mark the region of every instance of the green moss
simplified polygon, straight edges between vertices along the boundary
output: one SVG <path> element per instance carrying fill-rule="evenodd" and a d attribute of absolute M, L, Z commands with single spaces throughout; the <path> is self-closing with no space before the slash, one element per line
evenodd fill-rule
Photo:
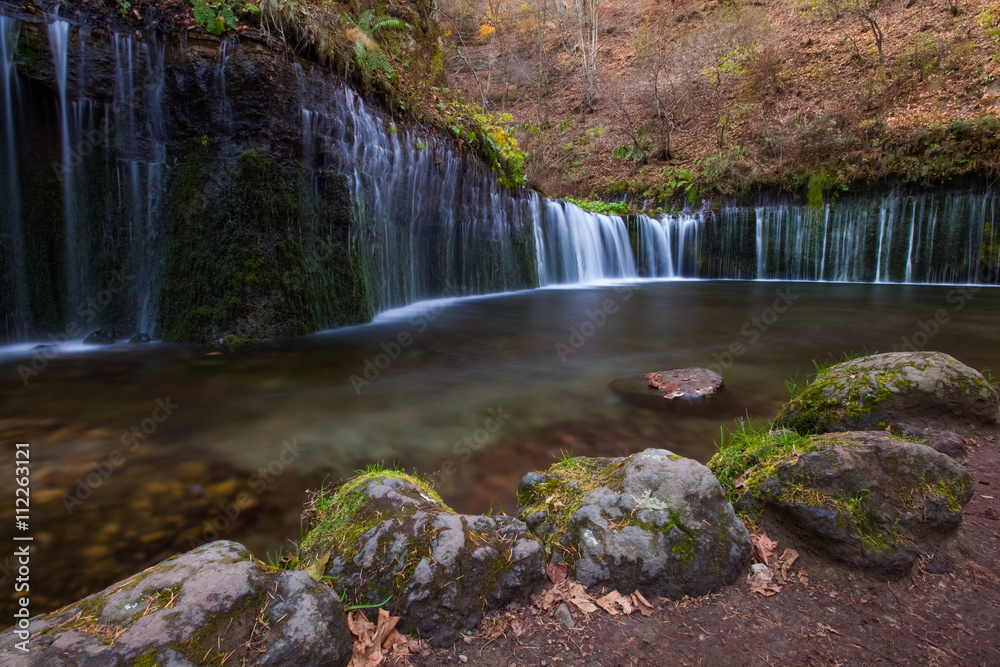
<path fill-rule="evenodd" d="M 247 638 L 252 632 L 251 626 L 260 616 L 263 611 L 263 606 L 254 595 L 248 594 L 243 599 L 235 601 L 230 611 L 206 615 L 201 627 L 185 641 L 174 644 L 174 648 L 195 664 L 211 664 L 217 660 L 225 661 L 229 653 L 238 651 L 247 642 Z"/>
<path fill-rule="evenodd" d="M 154 651 L 149 651 L 135 658 L 132 663 L 132 667 L 159 667 L 160 663 L 157 659 L 158 652 Z"/>
<path fill-rule="evenodd" d="M 875 407 L 892 398 L 895 392 L 909 387 L 910 382 L 894 370 L 882 370 L 862 369 L 847 362 L 819 371 L 811 383 L 787 403 L 776 418 L 774 423 L 790 427 L 800 433 L 818 433 L 836 426 L 860 425 Z"/>
<path fill-rule="evenodd" d="M 654 533 L 659 532 L 663 533 L 676 541 L 669 550 L 680 558 L 684 565 L 693 562 L 697 545 L 697 540 L 695 532 L 681 522 L 679 514 L 675 512 L 669 512 L 670 521 L 662 526 L 643 521 L 636 516 L 636 512 L 633 512 L 622 527 L 631 526 L 637 526 L 648 532 Z"/>
<path fill-rule="evenodd" d="M 339 556 L 351 562 L 364 545 L 364 536 L 387 519 L 381 508 L 366 495 L 365 488 L 369 482 L 379 479 L 400 478 L 416 486 L 424 500 L 441 510 L 452 511 L 432 488 L 430 482 L 421 476 L 378 466 L 373 466 L 338 486 L 325 487 L 314 493 L 307 505 L 302 519 L 311 526 L 300 546 L 299 568 L 307 568 L 328 554 Z M 399 571 L 393 579 L 393 588 L 389 590 L 368 591 L 370 597 L 378 597 L 379 602 L 387 596 L 395 596 L 405 588 L 420 560 L 431 553 L 431 543 L 435 535 L 428 524 L 424 524 L 418 537 L 411 542 L 402 562 L 385 563 L 386 567 L 399 567 Z M 398 518 L 406 519 L 418 510 L 412 505 L 404 505 Z"/>
<path fill-rule="evenodd" d="M 581 508 L 585 497 L 601 487 L 608 487 L 615 491 L 621 492 L 621 471 L 627 459 L 572 457 L 565 455 L 561 460 L 546 472 L 546 481 L 527 490 L 518 489 L 518 515 L 524 517 L 542 513 L 546 516 L 545 523 L 551 527 L 541 537 L 548 554 L 558 549 L 571 568 L 576 555 L 558 542 L 563 536 L 570 533 L 572 515 Z"/>
<path fill-rule="evenodd" d="M 297 170 L 290 171 L 261 149 L 248 151 L 235 158 L 222 157 L 210 142 L 194 139 L 189 142 L 173 181 L 166 277 L 161 294 L 161 328 L 163 340 L 211 345 L 227 341 L 243 344 L 271 338 L 302 335 L 319 329 L 369 321 L 372 313 L 363 261 L 350 252 L 351 211 L 344 181 L 336 175 L 320 175 L 314 184 Z"/>
<path fill-rule="evenodd" d="M 783 462 L 798 456 L 807 451 L 813 451 L 817 448 L 810 440 L 790 431 L 770 431 L 766 425 L 753 423 L 740 417 L 732 429 L 720 428 L 720 441 L 717 446 L 717 451 L 707 464 L 727 492 L 727 496 L 733 504 L 743 495 L 748 494 L 752 500 L 759 495 L 762 484 L 773 477 L 776 467 Z"/>

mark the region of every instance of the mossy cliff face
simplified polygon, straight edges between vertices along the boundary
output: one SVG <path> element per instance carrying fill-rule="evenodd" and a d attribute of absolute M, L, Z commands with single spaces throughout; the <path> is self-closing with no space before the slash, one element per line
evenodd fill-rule
<path fill-rule="evenodd" d="M 232 159 L 221 156 L 209 141 L 192 141 L 177 173 L 171 206 L 166 276 L 161 305 L 163 340 L 209 344 L 238 345 L 245 341 L 306 334 L 319 328 L 358 323 L 370 319 L 359 263 L 349 250 L 347 236 L 351 221 L 344 182 L 335 175 L 322 175 L 322 191 L 312 191 L 300 172 L 288 170 L 264 150 L 249 150 Z"/>
<path fill-rule="evenodd" d="M 440 645 L 451 645 L 460 633 L 477 625 L 486 609 L 495 608 L 529 592 L 544 578 L 544 556 L 542 547 L 527 531 L 526 525 L 508 516 L 472 516 L 455 514 L 424 481 L 396 471 L 379 470 L 362 474 L 334 490 L 320 492 L 311 503 L 304 518 L 313 526 L 301 544 L 298 561 L 300 566 L 314 568 L 331 577 L 332 586 L 344 592 L 345 602 L 382 605 L 402 617 L 402 627 Z"/>
<path fill-rule="evenodd" d="M 903 352 L 868 356 L 839 364 L 822 371 L 806 389 L 787 403 L 775 420 L 776 425 L 790 428 L 800 433 L 812 433 L 872 429 L 904 421 L 919 424 L 964 424 L 969 423 L 996 424 L 998 414 L 998 397 L 991 385 L 977 372 L 945 354 L 937 352 Z"/>
<path fill-rule="evenodd" d="M 918 555 L 930 553 L 960 526 L 962 508 L 972 496 L 972 478 L 956 461 L 923 445 L 896 440 L 881 432 L 850 432 L 813 436 L 806 445 L 791 451 L 776 442 L 771 456 L 740 472 L 745 478 L 737 505 L 740 510 L 758 514 L 758 521 L 773 534 L 792 533 L 805 542 L 808 548 L 854 566 L 898 576 L 910 571 Z"/>
<path fill-rule="evenodd" d="M 645 595 L 679 598 L 685 595 L 701 595 L 733 582 L 750 562 L 750 542 L 748 532 L 725 497 L 719 482 L 705 466 L 665 450 L 651 449 L 625 458 L 567 458 L 543 473 L 530 473 L 523 479 L 518 493 L 519 515 L 545 543 L 552 562 L 568 562 L 573 577 L 589 588 L 610 587 L 624 591 L 639 590 Z"/>
<path fill-rule="evenodd" d="M 60 610 L 29 621 L 31 664 L 176 665 L 180 667 L 215 664 L 229 660 L 257 664 L 301 664 L 343 666 L 349 662 L 353 647 L 342 605 L 334 593 L 304 573 L 276 571 L 253 560 L 246 548 L 235 543 L 218 541 L 168 560 Z M 13 628 L 0 635 L 0 661 L 24 654 L 15 647 L 19 640 Z"/>

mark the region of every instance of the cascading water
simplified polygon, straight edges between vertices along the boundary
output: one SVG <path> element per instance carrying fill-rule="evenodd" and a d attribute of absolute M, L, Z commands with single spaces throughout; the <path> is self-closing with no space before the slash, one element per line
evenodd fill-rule
<path fill-rule="evenodd" d="M 374 312 L 433 297 L 496 292 L 531 287 L 537 284 L 534 231 L 537 224 L 538 198 L 532 191 L 505 191 L 490 172 L 463 158 L 448 146 L 399 127 L 370 112 L 359 96 L 324 73 L 297 66 L 302 134 L 302 158 L 306 167 L 320 172 L 335 171 L 346 175 L 357 219 L 351 247 L 366 258 L 370 281 L 377 285 L 372 306 Z"/>
<path fill-rule="evenodd" d="M 197 192 L 228 193 L 225 175 L 261 140 L 305 184 L 297 220 L 258 241 L 305 257 L 307 291 L 327 299 L 329 283 L 316 277 L 341 265 L 353 291 L 368 315 L 428 298 L 497 292 L 556 284 L 584 284 L 611 279 L 664 278 L 714 278 L 888 282 L 997 282 L 1000 265 L 996 193 L 902 196 L 866 201 L 843 201 L 824 210 L 779 206 L 620 217 L 587 212 L 568 202 L 541 199 L 528 189 L 508 190 L 484 167 L 429 131 L 396 126 L 328 72 L 311 65 L 292 64 L 298 86 L 275 103 L 270 130 L 258 132 L 255 90 L 248 93 L 247 77 L 279 61 L 260 46 L 253 67 L 243 67 L 245 45 L 237 41 L 182 43 L 168 66 L 163 45 L 122 35 L 96 35 L 60 20 L 31 28 L 34 39 L 48 39 L 52 68 L 27 81 L 16 52 L 23 25 L 0 16 L 0 39 L 3 142 L 0 171 L 3 248 L 3 337 L 12 342 L 77 327 L 78 335 L 109 324 L 123 334 L 156 330 L 161 282 L 167 285 L 167 218 L 189 139 L 199 140 L 223 180 L 197 183 Z M 343 306 L 313 303 L 312 326 L 332 326 Z M 308 236 L 330 235 L 324 253 L 340 242 L 340 250 L 310 259 L 318 244 Z M 167 80 L 172 93 L 192 96 L 166 112 Z M 211 294 L 191 308 L 216 316 Z M 202 49 L 195 59 L 182 56 L 187 48 Z M 27 150 L 23 137 L 43 137 Z"/>
<path fill-rule="evenodd" d="M 639 275 L 645 277 L 672 278 L 688 276 L 696 276 L 698 271 L 699 233 L 704 225 L 706 213 L 698 211 L 664 215 L 658 218 L 654 218 L 644 215 L 637 216 L 637 259 Z"/>
<path fill-rule="evenodd" d="M 162 105 L 164 79 L 163 45 L 140 42 L 127 35 L 111 35 L 110 59 L 89 52 L 90 31 L 57 19 L 47 24 L 40 34 L 47 38 L 51 55 L 54 96 L 22 95 L 16 45 L 22 25 L 15 19 L 1 16 L 3 76 L 0 86 L 4 133 L 2 226 L 7 287 L 0 297 L 5 315 L 5 338 L 10 341 L 38 338 L 47 333 L 74 338 L 106 325 L 123 335 L 154 330 L 157 316 L 157 290 L 163 263 L 161 208 L 164 191 L 166 157 Z M 108 96 L 92 97 L 89 75 L 95 66 L 110 74 L 103 83 Z M 28 136 L 36 137 L 31 150 L 20 144 Z M 62 219 L 55 225 L 53 212 Z"/>
<path fill-rule="evenodd" d="M 569 202 L 550 200 L 545 202 L 544 224 L 536 230 L 539 240 L 539 280 L 542 285 L 561 283 L 588 283 L 605 279 L 637 277 L 636 265 L 625 224 L 619 217 L 588 212 Z"/>
<path fill-rule="evenodd" d="M 640 219 L 637 229 L 642 276 L 866 282 L 996 283 L 1000 272 L 1000 248 L 997 241 L 1000 218 L 1000 193 L 901 196 L 889 196 L 879 200 L 844 201 L 820 211 L 800 206 L 763 206 L 753 209 L 727 208 L 716 214 L 671 214 L 654 221 Z M 699 231 L 692 237 L 694 248 L 677 242 L 667 243 L 665 229 L 670 229 L 675 237 L 684 224 L 694 224 Z M 676 267 L 673 275 L 663 267 Z"/>
<path fill-rule="evenodd" d="M 0 15 L 0 90 L 3 96 L 2 117 L 4 151 L 3 161 L 0 165 L 0 185 L 2 192 L 0 199 L 0 236 L 3 240 L 0 257 L 7 268 L 4 272 L 5 292 L 9 305 L 4 314 L 3 331 L 8 340 L 22 338 L 27 334 L 27 323 L 29 319 L 29 297 L 26 283 L 22 278 L 26 272 L 26 264 L 21 204 L 21 190 L 18 166 L 18 118 L 20 110 L 20 92 L 14 62 L 18 32 L 18 22 Z"/>

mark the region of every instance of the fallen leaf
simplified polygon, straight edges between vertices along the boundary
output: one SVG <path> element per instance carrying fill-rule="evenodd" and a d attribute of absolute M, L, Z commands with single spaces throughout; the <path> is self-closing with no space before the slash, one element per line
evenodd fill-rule
<path fill-rule="evenodd" d="M 607 612 L 612 615 L 628 615 L 634 610 L 630 599 L 620 593 L 615 590 L 595 600 L 596 604 Z"/>
<path fill-rule="evenodd" d="M 328 551 L 324 556 L 316 561 L 305 570 L 306 573 L 316 581 L 320 581 L 324 575 L 329 561 L 330 554 Z"/>
<path fill-rule="evenodd" d="M 646 617 L 651 616 L 654 610 L 653 606 L 648 602 L 640 592 L 637 590 L 631 594 L 631 599 L 634 607 L 638 609 L 642 615 Z"/>
<path fill-rule="evenodd" d="M 789 583 L 789 571 L 792 565 L 795 563 L 799 556 L 798 552 L 792 549 L 785 549 L 780 558 L 777 559 L 772 569 L 781 584 L 785 584 Z"/>
<path fill-rule="evenodd" d="M 373 633 L 375 627 L 361 611 L 356 610 L 349 613 L 347 619 L 350 632 L 355 636 L 362 637 Z"/>
<path fill-rule="evenodd" d="M 518 619 L 511 620 L 510 626 L 512 631 L 516 637 L 520 637 L 524 632 L 524 622 Z"/>
<path fill-rule="evenodd" d="M 559 583 L 567 578 L 567 567 L 566 563 L 552 564 L 551 563 L 546 566 L 546 573 L 550 581 L 555 584 Z"/>
<path fill-rule="evenodd" d="M 584 598 L 575 597 L 568 600 L 574 605 L 583 612 L 588 614 L 597 611 L 598 607 L 594 603 L 589 600 Z"/>
<path fill-rule="evenodd" d="M 798 575 L 800 583 L 805 587 L 808 587 L 809 581 L 809 577 L 807 571 L 801 570 Z"/>
<path fill-rule="evenodd" d="M 745 482 L 745 478 L 742 476 L 736 476 L 730 480 L 732 485 L 734 489 L 740 489 L 746 486 Z"/>
<path fill-rule="evenodd" d="M 765 565 L 769 565 L 769 558 L 772 552 L 778 543 L 768 538 L 766 532 L 759 535 L 751 535 L 751 539 L 754 555 Z"/>
<path fill-rule="evenodd" d="M 388 611 L 384 609 L 379 609 L 379 615 L 376 629 L 373 641 L 374 646 L 381 649 L 386 638 L 394 631 L 396 626 L 400 620 L 400 617 L 390 616 Z"/>

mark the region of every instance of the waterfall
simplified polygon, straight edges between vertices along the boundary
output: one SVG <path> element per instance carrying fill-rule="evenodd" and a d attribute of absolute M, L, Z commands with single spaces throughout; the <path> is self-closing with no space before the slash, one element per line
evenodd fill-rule
<path fill-rule="evenodd" d="M 493 174 L 455 151 L 449 145 L 412 130 L 400 128 L 370 109 L 353 90 L 332 78 L 328 73 L 299 66 L 295 70 L 298 77 L 299 113 L 302 123 L 302 159 L 305 166 L 322 172 L 335 171 L 346 176 L 356 219 L 351 246 L 369 266 L 369 283 L 377 287 L 370 296 L 373 313 L 432 297 L 478 294 L 527 288 L 537 285 L 536 243 L 534 238 L 539 206 L 537 195 L 527 190 L 509 191 L 500 186 Z"/>
<path fill-rule="evenodd" d="M 646 277 L 671 278 L 697 275 L 699 261 L 700 233 L 703 227 L 706 211 L 665 214 L 657 218 L 641 215 L 637 216 L 637 257 L 640 275 Z"/>
<path fill-rule="evenodd" d="M 3 337 L 9 341 L 37 339 L 47 333 L 76 338 L 102 327 L 112 327 L 121 337 L 156 329 L 159 287 L 164 259 L 162 210 L 166 180 L 166 133 L 163 117 L 164 60 L 162 44 L 141 42 L 125 34 L 113 34 L 105 54 L 93 50 L 91 30 L 55 19 L 37 32 L 49 41 L 54 95 L 23 94 L 16 47 L 22 26 L 17 20 L 0 16 L 0 54 L 3 64 L 0 92 L 4 138 L 0 182 L 3 196 L 0 205 L 6 285 L 0 297 L 4 313 Z M 91 68 L 110 74 L 98 84 L 106 91 L 95 94 Z M 39 137 L 28 150 L 26 137 Z"/>
<path fill-rule="evenodd" d="M 97 328 L 114 327 L 121 338 L 140 332 L 157 333 L 161 286 L 178 287 L 167 271 L 167 210 L 175 212 L 182 165 L 199 185 L 211 173 L 223 176 L 199 188 L 224 204 L 208 199 L 184 219 L 197 229 L 200 211 L 211 211 L 221 221 L 198 239 L 214 243 L 218 225 L 236 230 L 246 219 L 228 219 L 228 174 L 254 148 L 286 172 L 299 207 L 275 231 L 238 230 L 263 251 L 281 247 L 289 274 L 259 288 L 256 309 L 278 302 L 283 284 L 296 291 L 281 304 L 293 320 L 326 327 L 424 299 L 616 280 L 695 278 L 936 283 L 997 282 L 1000 275 L 999 195 L 992 191 L 841 200 L 822 209 L 774 204 L 623 217 L 585 211 L 573 203 L 542 198 L 527 188 L 504 189 L 487 166 L 433 128 L 412 123 L 398 126 L 329 71 L 304 62 L 290 64 L 251 42 L 196 40 L 168 52 L 162 43 L 73 26 L 59 19 L 33 25 L 0 16 L 0 110 L 3 136 L 0 162 L 0 257 L 5 270 L 0 292 L 4 341 L 39 340 L 49 333 L 78 338 Z M 219 286 L 202 284 L 174 318 L 204 312 L 206 336 L 231 331 L 240 312 L 218 325 Z M 274 64 L 276 95 L 260 97 L 251 84 L 268 63 Z M 232 260 L 230 282 L 241 280 L 245 259 Z M 38 65 L 37 48 L 47 40 L 51 64 Z M 236 287 L 225 298 L 235 312 L 243 303 Z M 189 96 L 168 105 L 168 87 L 172 95 Z M 17 54 L 30 41 L 30 54 Z M 189 146 L 205 135 L 197 151 Z"/>
<path fill-rule="evenodd" d="M 539 284 L 588 283 L 609 279 L 637 277 L 636 264 L 633 256 L 627 229 L 621 217 L 588 212 L 569 202 L 550 200 L 545 202 L 544 223 L 539 231 Z"/>
<path fill-rule="evenodd" d="M 23 136 L 19 130 L 18 117 L 21 112 L 20 95 L 14 60 L 19 27 L 17 21 L 0 15 L 0 90 L 3 96 L 2 114 L 4 154 L 0 170 L 0 186 L 2 194 L 0 198 L 0 255 L 5 266 L 4 275 L 6 300 L 3 327 L 4 336 L 12 340 L 26 337 L 29 318 L 29 300 L 27 284 L 23 277 L 26 273 L 26 264 L 21 203 L 21 188 L 18 167 L 18 137 Z"/>
<path fill-rule="evenodd" d="M 997 282 L 1000 271 L 1000 249 L 996 242 L 1000 194 L 992 191 L 983 193 L 952 193 L 941 195 L 887 196 L 880 199 L 845 201 L 817 210 L 801 206 L 759 206 L 752 209 L 727 208 L 715 213 L 662 215 L 658 222 L 641 220 L 637 227 L 640 265 L 647 268 L 642 275 L 669 276 L 661 267 L 672 264 L 678 277 L 865 282 L 957 283 Z M 679 220 L 695 226 L 696 231 L 680 238 L 689 238 L 695 247 L 682 250 L 683 243 L 668 243 L 663 228 L 676 229 Z"/>

